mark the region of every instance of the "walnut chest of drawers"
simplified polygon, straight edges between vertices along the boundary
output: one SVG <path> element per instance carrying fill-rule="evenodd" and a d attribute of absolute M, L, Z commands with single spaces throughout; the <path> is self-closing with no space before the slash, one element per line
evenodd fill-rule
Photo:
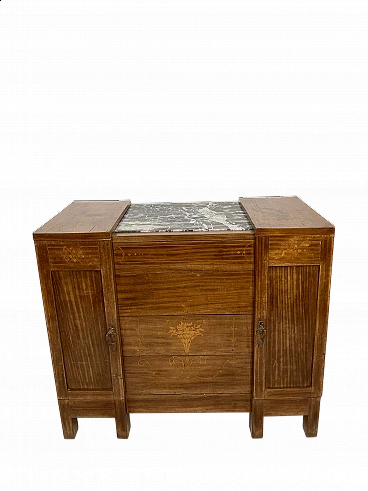
<path fill-rule="evenodd" d="M 65 438 L 75 438 L 79 417 L 115 417 L 118 438 L 128 438 L 130 426 L 129 412 L 250 412 L 251 437 L 262 438 L 264 416 L 301 415 L 306 436 L 317 436 L 325 357 L 334 227 L 297 197 L 266 197 L 262 198 L 242 198 L 234 202 L 132 204 L 128 201 L 75 201 L 34 233 L 39 272 L 62 426 Z"/>

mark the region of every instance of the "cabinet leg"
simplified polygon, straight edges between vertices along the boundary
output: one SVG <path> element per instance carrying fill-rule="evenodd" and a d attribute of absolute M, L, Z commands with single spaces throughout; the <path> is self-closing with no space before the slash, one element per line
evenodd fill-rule
<path fill-rule="evenodd" d="M 309 402 L 309 407 L 308 414 L 303 416 L 303 427 L 306 437 L 317 437 L 320 406 L 320 398 L 311 398 Z"/>
<path fill-rule="evenodd" d="M 129 437 L 130 425 L 130 415 L 126 412 L 125 401 L 123 400 L 115 400 L 115 418 L 116 424 L 117 438 L 122 439 L 126 439 Z"/>
<path fill-rule="evenodd" d="M 249 416 L 249 424 L 252 438 L 263 438 L 263 426 L 264 414 L 263 401 L 259 399 L 253 399 L 252 404 L 252 409 Z"/>
<path fill-rule="evenodd" d="M 64 400 L 58 399 L 62 427 L 63 433 L 65 439 L 74 439 L 78 430 L 78 422 L 77 418 L 72 418 L 70 415 L 69 404 L 68 400 Z"/>

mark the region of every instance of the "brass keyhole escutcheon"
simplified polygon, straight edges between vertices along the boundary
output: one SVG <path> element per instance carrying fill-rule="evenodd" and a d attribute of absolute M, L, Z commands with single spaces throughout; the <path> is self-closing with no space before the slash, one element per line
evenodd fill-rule
<path fill-rule="evenodd" d="M 259 321 L 258 323 L 258 327 L 257 328 L 256 333 L 258 336 L 257 342 L 258 348 L 262 348 L 265 340 L 266 332 L 267 332 L 264 326 L 264 322 L 263 321 Z"/>
<path fill-rule="evenodd" d="M 106 340 L 109 346 L 112 350 L 112 351 L 116 351 L 117 342 L 116 341 L 116 330 L 114 326 L 110 325 L 106 334 Z"/>

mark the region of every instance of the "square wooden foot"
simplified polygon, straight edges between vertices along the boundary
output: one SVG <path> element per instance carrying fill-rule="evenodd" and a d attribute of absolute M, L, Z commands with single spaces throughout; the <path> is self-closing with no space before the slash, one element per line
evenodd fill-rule
<path fill-rule="evenodd" d="M 263 427 L 264 413 L 263 400 L 258 399 L 253 399 L 252 404 L 252 409 L 249 416 L 249 424 L 252 438 L 263 438 Z"/>
<path fill-rule="evenodd" d="M 309 407 L 308 414 L 303 416 L 303 427 L 306 437 L 316 437 L 318 430 L 319 415 L 320 407 L 320 398 L 311 398 L 309 402 Z"/>
<path fill-rule="evenodd" d="M 78 422 L 77 418 L 72 418 L 70 414 L 69 405 L 68 400 L 63 400 L 59 399 L 58 401 L 63 433 L 65 439 L 74 439 L 77 433 L 78 429 Z"/>
<path fill-rule="evenodd" d="M 129 437 L 130 427 L 130 415 L 126 412 L 125 401 L 123 400 L 115 400 L 115 418 L 116 424 L 117 438 L 122 439 L 126 439 Z"/>

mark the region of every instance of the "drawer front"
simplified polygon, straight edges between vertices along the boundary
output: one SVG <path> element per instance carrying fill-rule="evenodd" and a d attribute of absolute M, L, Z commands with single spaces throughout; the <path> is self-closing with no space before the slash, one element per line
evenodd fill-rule
<path fill-rule="evenodd" d="M 127 397 L 138 395 L 151 394 L 203 394 L 226 393 L 251 393 L 252 365 L 250 358 L 246 356 L 225 355 L 217 356 L 175 356 L 158 356 L 124 357 L 124 367 Z"/>
<path fill-rule="evenodd" d="M 203 316 L 167 316 L 121 317 L 120 322 L 122 331 L 125 377 L 128 396 L 137 396 L 147 394 L 183 394 L 250 393 L 252 372 L 252 330 L 253 320 L 252 316 L 225 316 L 221 315 Z"/>
<path fill-rule="evenodd" d="M 124 356 L 177 355 L 230 355 L 234 354 L 246 356 L 251 360 L 253 345 L 253 316 L 232 315 L 191 315 L 189 316 L 160 316 L 120 317 L 120 324 L 122 335 Z"/>
<path fill-rule="evenodd" d="M 194 240 L 178 242 L 168 241 L 134 242 L 114 242 L 114 248 L 115 262 L 117 270 L 139 265 L 143 265 L 148 268 L 153 267 L 158 267 L 168 269 L 202 269 L 236 270 L 253 269 L 254 261 L 254 239 L 246 240 L 218 240 L 198 241 Z"/>
<path fill-rule="evenodd" d="M 253 314 L 253 293 L 254 271 L 232 272 L 192 272 L 170 271 L 141 273 L 133 274 L 124 274 L 117 271 L 116 277 L 119 311 L 120 315 L 134 316 L 136 315 L 189 314 Z"/>

